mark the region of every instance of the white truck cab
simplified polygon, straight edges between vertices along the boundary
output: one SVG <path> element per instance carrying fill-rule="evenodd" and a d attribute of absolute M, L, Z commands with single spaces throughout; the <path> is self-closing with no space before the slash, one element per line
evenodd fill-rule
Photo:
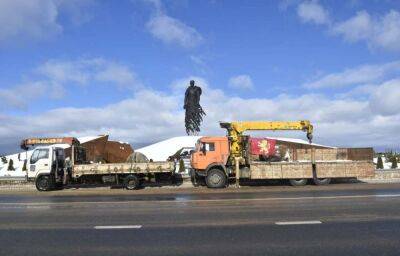
<path fill-rule="evenodd" d="M 53 189 L 61 186 L 66 183 L 67 170 L 66 166 L 64 149 L 60 147 L 52 146 L 42 146 L 35 148 L 31 155 L 30 159 L 28 159 L 28 179 L 35 180 L 36 187 L 40 191 L 45 191 Z"/>

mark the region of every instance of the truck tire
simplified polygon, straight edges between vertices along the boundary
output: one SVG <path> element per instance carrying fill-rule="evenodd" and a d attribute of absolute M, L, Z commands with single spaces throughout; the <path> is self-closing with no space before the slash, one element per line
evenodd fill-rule
<path fill-rule="evenodd" d="M 289 182 L 292 186 L 303 186 L 307 184 L 307 179 L 290 179 Z"/>
<path fill-rule="evenodd" d="M 53 183 L 50 177 L 50 176 L 43 175 L 36 178 L 35 184 L 38 191 L 48 191 L 52 189 L 53 187 Z"/>
<path fill-rule="evenodd" d="M 125 189 L 130 190 L 134 190 L 139 188 L 140 186 L 140 182 L 139 178 L 135 175 L 128 175 L 124 180 L 124 185 Z"/>
<path fill-rule="evenodd" d="M 218 169 L 212 169 L 208 171 L 206 179 L 206 183 L 208 188 L 223 188 L 226 186 L 227 178 L 225 174 L 222 170 Z"/>
<path fill-rule="evenodd" d="M 331 179 L 329 178 L 314 178 L 313 181 L 314 184 L 317 185 L 328 185 L 331 181 Z"/>

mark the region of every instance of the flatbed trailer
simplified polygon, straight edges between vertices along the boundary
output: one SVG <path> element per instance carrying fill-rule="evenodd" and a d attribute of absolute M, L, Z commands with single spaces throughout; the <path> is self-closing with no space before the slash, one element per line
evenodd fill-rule
<path fill-rule="evenodd" d="M 312 179 L 317 182 L 329 178 L 364 178 L 373 177 L 375 172 L 375 167 L 372 160 L 373 156 L 373 148 L 325 148 L 323 149 L 291 149 L 289 153 L 293 156 L 291 161 L 285 162 L 273 162 L 251 161 L 250 166 L 249 178 L 256 179 Z"/>
<path fill-rule="evenodd" d="M 138 163 L 109 163 L 101 164 L 103 163 L 83 164 L 73 166 L 72 176 L 75 178 L 80 178 L 85 176 L 94 175 L 107 175 L 114 174 L 118 175 L 129 174 L 143 174 L 166 173 L 171 173 L 175 167 L 174 162 L 160 161 L 161 162 Z"/>
<path fill-rule="evenodd" d="M 374 176 L 375 168 L 372 161 L 316 161 L 315 163 L 309 162 L 273 162 L 269 163 L 253 161 L 250 165 L 249 172 L 240 172 L 240 178 L 259 179 L 308 179 L 319 180 L 329 178 L 366 178 Z"/>
<path fill-rule="evenodd" d="M 107 163 L 103 164 L 99 163 L 87 164 L 73 165 L 71 172 L 71 178 L 77 181 L 96 180 L 100 180 L 105 183 L 123 184 L 125 188 L 130 190 L 139 188 L 143 184 L 142 181 L 147 177 L 162 175 L 167 176 L 173 179 L 175 168 L 175 163 L 168 161 L 159 161 L 161 162 L 138 163 Z"/>

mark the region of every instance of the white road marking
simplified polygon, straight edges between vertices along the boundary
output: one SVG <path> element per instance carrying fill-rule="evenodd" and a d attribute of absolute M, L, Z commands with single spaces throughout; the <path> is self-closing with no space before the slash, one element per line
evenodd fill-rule
<path fill-rule="evenodd" d="M 276 225 L 303 225 L 318 224 L 322 224 L 322 222 L 320 221 L 315 220 L 311 221 L 293 221 L 279 222 L 275 222 Z"/>
<path fill-rule="evenodd" d="M 26 208 L 29 209 L 38 209 L 47 210 L 52 208 L 48 205 L 27 205 Z"/>
<path fill-rule="evenodd" d="M 142 225 L 115 225 L 111 226 L 94 226 L 94 229 L 138 229 L 142 228 Z"/>
<path fill-rule="evenodd" d="M 377 194 L 373 195 L 363 195 L 325 196 L 293 197 L 285 197 L 263 198 L 235 198 L 231 199 L 227 198 L 215 199 L 198 199 L 178 200 L 180 201 L 172 200 L 160 200 L 138 201 L 133 200 L 125 201 L 92 201 L 70 202 L 32 203 L 0 203 L 0 207 L 8 206 L 12 205 L 13 206 L 21 205 L 28 206 L 36 206 L 59 205 L 70 205 L 103 204 L 120 204 L 141 203 L 145 202 L 150 203 L 177 203 L 200 202 L 222 202 L 220 201 L 229 202 L 233 202 L 266 201 L 273 201 L 296 200 L 305 200 L 328 199 L 342 199 L 365 198 L 393 198 L 400 197 L 400 194 Z"/>
<path fill-rule="evenodd" d="M 14 209 L 31 210 L 47 210 L 51 209 L 50 205 L 5 205 L 0 207 L 2 209 Z"/>

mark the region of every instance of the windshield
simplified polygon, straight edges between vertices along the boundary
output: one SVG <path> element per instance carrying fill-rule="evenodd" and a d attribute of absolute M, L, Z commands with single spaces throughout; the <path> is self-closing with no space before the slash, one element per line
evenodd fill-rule
<path fill-rule="evenodd" d="M 201 144 L 202 144 L 200 140 L 199 139 L 196 143 L 195 148 L 196 153 L 198 150 L 199 152 L 201 148 Z"/>
<path fill-rule="evenodd" d="M 36 149 L 33 153 L 31 158 L 30 163 L 33 164 L 37 162 L 38 160 L 43 159 L 47 159 L 49 156 L 49 149 Z"/>

